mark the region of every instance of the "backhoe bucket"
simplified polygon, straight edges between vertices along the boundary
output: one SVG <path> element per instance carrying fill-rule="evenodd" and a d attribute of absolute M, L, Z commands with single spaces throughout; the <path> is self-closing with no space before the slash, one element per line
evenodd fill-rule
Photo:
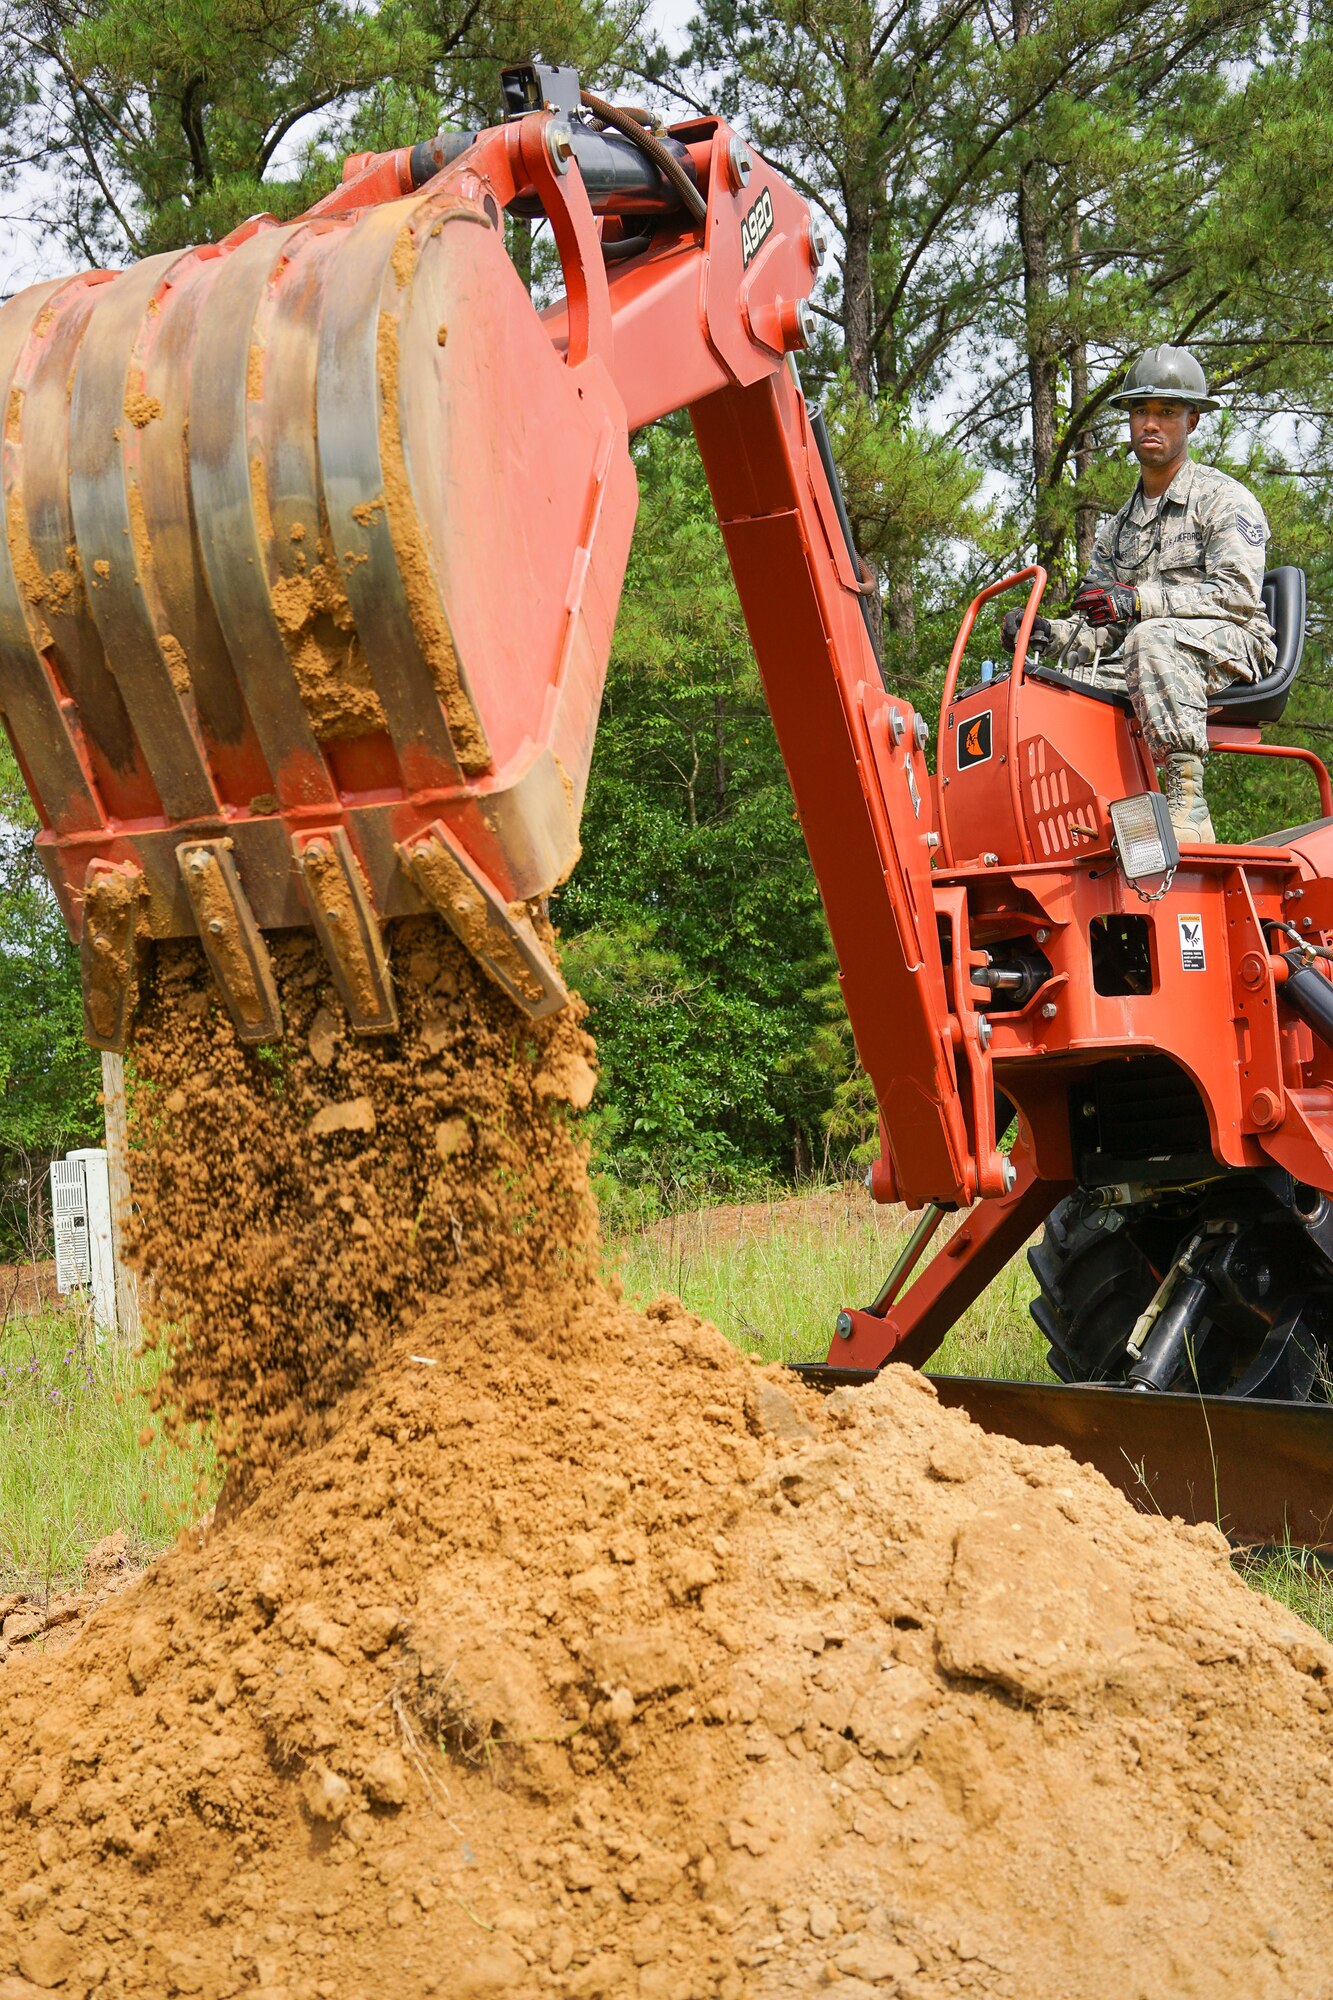
<path fill-rule="evenodd" d="M 383 922 L 435 907 L 520 1007 L 537 1016 L 567 997 L 532 920 L 577 859 L 580 810 L 636 500 L 623 411 L 601 367 L 573 368 L 553 344 L 503 247 L 500 210 L 483 183 L 453 169 L 422 194 L 354 212 L 248 225 L 224 244 L 157 256 L 122 274 L 84 274 L 26 290 L 0 311 L 4 532 L 0 553 L 0 708 L 41 819 L 40 850 L 74 937 L 82 937 L 88 1039 L 121 1048 L 133 1014 L 137 953 L 146 937 L 200 936 L 242 1037 L 259 1042 L 281 1032 L 265 934 L 297 925 L 316 930 L 358 1031 L 382 1034 L 397 1024 Z"/>

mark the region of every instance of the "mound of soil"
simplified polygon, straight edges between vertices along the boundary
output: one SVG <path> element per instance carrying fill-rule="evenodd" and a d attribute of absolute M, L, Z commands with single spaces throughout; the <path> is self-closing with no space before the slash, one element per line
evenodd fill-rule
<path fill-rule="evenodd" d="M 1145 1517 L 1069 1457 L 986 1438 L 906 1369 L 822 1403 L 776 1371 L 753 1366 L 670 1298 L 633 1312 L 592 1281 L 588 1216 L 563 1105 L 585 1093 L 586 1053 L 568 1020 L 529 1046 L 502 1000 L 476 990 L 477 1035 L 411 1115 L 363 1047 L 263 1098 L 282 1194 L 246 1196 L 213 1259 L 243 1254 L 258 1289 L 193 1262 L 176 1397 L 192 1410 L 211 1392 L 287 1451 L 242 1510 L 183 1544 L 95 1617 L 70 1653 L 6 1666 L 0 1746 L 0 1997 L 193 1994 L 299 2000 L 445 1995 L 454 2000 L 745 2000 L 948 1996 L 1312 1996 L 1329 1990 L 1333 1649 L 1232 1577 L 1220 1536 Z M 435 1133 L 450 1093 L 472 1132 L 519 1133 L 531 1215 L 498 1200 L 517 1157 L 487 1144 L 443 1163 L 464 1242 L 434 1225 L 428 1262 L 397 1226 L 438 1170 Z M 394 1284 L 379 1290 L 349 1227 L 301 1219 L 301 1160 L 311 1189 L 363 1188 Z M 325 1273 L 327 1297 L 287 1263 L 293 1305 L 250 1257 L 245 1229 L 267 1239 L 285 1214 Z M 329 1147 L 283 1140 L 284 1118 L 310 1136 L 323 1075 L 328 1104 L 370 1097 L 375 1131 L 342 1123 Z M 185 1179 L 192 1214 L 229 1200 L 231 1141 Z M 338 1373 L 333 1327 L 359 1325 L 366 1345 L 350 1385 Z M 207 1070 L 252 1074 L 210 1015 Z M 282 1378 L 268 1397 L 241 1365 L 247 1337 Z M 172 1209 L 164 1139 L 147 1138 L 161 1216 Z M 309 1392 L 323 1414 L 311 1427 L 283 1415 Z M 410 1329 L 393 1325 L 400 1293 L 415 1302 Z"/>

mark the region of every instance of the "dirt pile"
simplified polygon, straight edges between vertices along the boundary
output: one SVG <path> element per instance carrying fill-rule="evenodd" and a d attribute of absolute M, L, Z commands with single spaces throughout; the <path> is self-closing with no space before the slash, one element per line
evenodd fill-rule
<path fill-rule="evenodd" d="M 515 1161 L 481 1148 L 472 1185 L 445 1161 L 463 1246 L 446 1223 L 424 1268 L 395 1230 L 421 1185 L 394 1197 L 395 1103 L 359 1070 L 330 1082 L 327 1103 L 371 1097 L 376 1130 L 340 1123 L 341 1180 L 373 1190 L 377 1233 L 417 1306 L 407 1333 L 345 1230 L 358 1279 L 325 1265 L 341 1325 L 368 1316 L 363 1372 L 237 1518 L 184 1544 L 97 1616 L 68 1655 L 9 1663 L 0 1726 L 0 1993 L 343 2000 L 439 1994 L 458 2000 L 748 2000 L 965 1996 L 1313 1996 L 1329 1993 L 1333 1649 L 1231 1578 L 1221 1538 L 1137 1515 L 1097 1477 L 1066 1458 L 985 1438 L 906 1370 L 823 1404 L 776 1371 L 754 1368 L 672 1301 L 633 1313 L 589 1281 L 586 1209 L 554 1182 L 521 1236 L 474 1204 Z M 520 1079 L 546 1077 L 578 1096 L 586 1057 L 565 1028 L 521 1065 L 482 1032 L 474 1045 L 475 1133 L 515 1078 L 529 1186 L 575 1154 L 555 1097 Z M 309 1368 L 289 1344 L 275 1281 L 251 1325 L 272 1332 L 285 1389 L 268 1407 L 230 1358 L 204 1368 L 213 1343 L 198 1305 L 181 1394 L 234 1384 L 268 1425 L 306 1382 L 321 1399 L 338 1391 L 335 1336 L 315 1338 Z M 297 1060 L 288 1104 L 308 1132 L 318 1085 Z M 443 1097 L 423 1092 L 420 1148 L 433 1156 Z M 211 1311 L 248 1311 L 240 1278 L 211 1294 Z M 308 1150 L 313 1185 L 334 1185 L 323 1143 Z M 242 1212 L 269 1230 L 274 1209 L 259 1197 Z M 460 1048 L 448 1089 L 461 1093 L 469 1066 Z M 234 1154 L 218 1151 L 218 1198 Z"/>

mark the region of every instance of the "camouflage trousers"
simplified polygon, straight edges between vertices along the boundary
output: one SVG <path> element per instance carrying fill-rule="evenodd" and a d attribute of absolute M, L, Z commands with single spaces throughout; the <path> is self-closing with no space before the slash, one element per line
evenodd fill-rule
<path fill-rule="evenodd" d="M 1259 659 L 1250 659 L 1245 635 L 1236 633 L 1238 657 L 1226 657 L 1199 645 L 1187 619 L 1156 618 L 1128 627 L 1108 626 L 1095 633 L 1085 627 L 1068 648 L 1063 671 L 1092 685 L 1128 694 L 1154 763 L 1161 765 L 1172 754 L 1207 756 L 1207 710 L 1209 698 L 1238 680 L 1252 680 L 1263 670 Z"/>

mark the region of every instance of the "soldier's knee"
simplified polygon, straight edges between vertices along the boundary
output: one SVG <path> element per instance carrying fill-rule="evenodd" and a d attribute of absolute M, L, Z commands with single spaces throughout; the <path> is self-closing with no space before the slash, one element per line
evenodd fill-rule
<path fill-rule="evenodd" d="M 1155 619 L 1145 623 L 1135 623 L 1128 627 L 1122 650 L 1127 661 L 1159 658 L 1170 659 L 1179 651 L 1176 630 L 1176 620 Z"/>

